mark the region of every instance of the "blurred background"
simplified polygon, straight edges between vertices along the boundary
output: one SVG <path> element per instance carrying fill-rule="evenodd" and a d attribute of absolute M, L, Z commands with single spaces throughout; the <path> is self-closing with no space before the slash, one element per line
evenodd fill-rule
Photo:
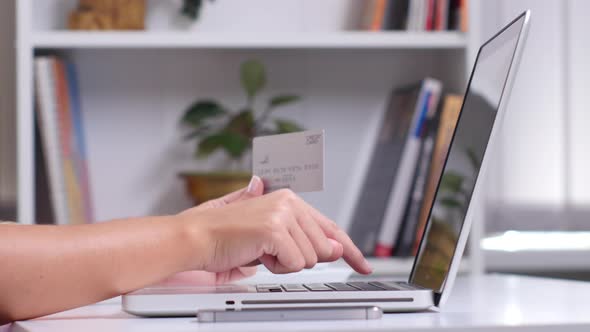
<path fill-rule="evenodd" d="M 95 222 L 121 217 L 173 213 L 240 185 L 249 178 L 249 140 L 251 136 L 320 128 L 326 130 L 326 191 L 304 194 L 304 198 L 351 232 L 368 221 L 358 217 L 363 193 L 373 188 L 367 182 L 386 111 L 401 105 L 393 103 L 405 87 L 420 87 L 428 76 L 441 84 L 440 103 L 433 108 L 442 113 L 448 96 L 462 96 L 479 46 L 526 8 L 532 11 L 531 30 L 499 140 L 485 181 L 486 197 L 477 203 L 477 216 L 463 273 L 509 272 L 590 280 L 590 174 L 590 115 L 586 95 L 590 82 L 590 24 L 586 18 L 590 3 L 583 0 L 379 0 L 191 1 L 169 0 L 9 0 L 0 2 L 0 219 L 29 223 L 67 223 Z M 411 251 L 380 261 L 380 268 L 402 274 L 409 272 Z M 401 224 L 399 228 L 420 231 L 414 225 Z M 382 220 L 378 220 L 374 230 L 378 234 Z"/>

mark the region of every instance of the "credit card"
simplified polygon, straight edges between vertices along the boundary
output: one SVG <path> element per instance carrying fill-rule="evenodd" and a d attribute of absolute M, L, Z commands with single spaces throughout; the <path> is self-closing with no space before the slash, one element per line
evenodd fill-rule
<path fill-rule="evenodd" d="M 324 189 L 324 130 L 310 130 L 302 132 L 256 137 L 253 141 L 253 151 L 252 166 L 253 174 L 259 176 L 264 182 L 266 193 L 285 188 L 298 192 L 305 192 L 320 191 Z"/>

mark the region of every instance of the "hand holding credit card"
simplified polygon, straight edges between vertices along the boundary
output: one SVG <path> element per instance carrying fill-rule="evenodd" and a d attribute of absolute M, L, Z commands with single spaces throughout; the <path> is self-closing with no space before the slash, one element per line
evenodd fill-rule
<path fill-rule="evenodd" d="M 320 191 L 324 189 L 324 130 L 310 130 L 309 131 L 258 137 L 254 138 L 253 145 L 252 172 L 263 180 L 266 193 L 286 188 L 296 192 L 303 192 Z"/>

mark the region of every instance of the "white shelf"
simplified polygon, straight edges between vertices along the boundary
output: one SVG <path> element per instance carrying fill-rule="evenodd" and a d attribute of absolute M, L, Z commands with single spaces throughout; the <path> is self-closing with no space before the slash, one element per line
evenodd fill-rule
<path fill-rule="evenodd" d="M 510 231 L 503 234 L 486 238 L 482 242 L 482 248 L 488 270 L 502 272 L 524 272 L 547 271 L 586 271 L 590 270 L 588 259 L 590 255 L 590 232 L 539 232 L 532 231 L 524 232 Z"/>
<path fill-rule="evenodd" d="M 590 255 L 590 250 L 533 250 L 511 251 L 487 250 L 483 250 L 487 270 L 497 272 L 509 272 L 513 273 L 520 272 L 537 272 L 541 271 L 545 272 L 552 271 L 590 271 L 589 259 Z"/>
<path fill-rule="evenodd" d="M 84 32 L 56 31 L 54 32 L 34 32 L 31 36 L 31 45 L 36 48 L 60 49 L 83 48 L 203 48 L 248 49 L 264 48 L 279 49 L 448 49 L 466 49 L 467 41 L 463 33 L 452 32 L 353 32 L 271 34 L 239 33 L 196 33 L 174 32 Z"/>

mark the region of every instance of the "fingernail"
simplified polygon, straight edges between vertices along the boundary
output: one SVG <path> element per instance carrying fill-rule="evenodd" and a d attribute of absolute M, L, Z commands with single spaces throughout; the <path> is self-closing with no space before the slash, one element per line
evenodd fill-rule
<path fill-rule="evenodd" d="M 255 175 L 251 177 L 251 179 L 246 190 L 246 192 L 251 193 L 255 192 L 257 189 L 261 181 L 259 177 Z"/>

